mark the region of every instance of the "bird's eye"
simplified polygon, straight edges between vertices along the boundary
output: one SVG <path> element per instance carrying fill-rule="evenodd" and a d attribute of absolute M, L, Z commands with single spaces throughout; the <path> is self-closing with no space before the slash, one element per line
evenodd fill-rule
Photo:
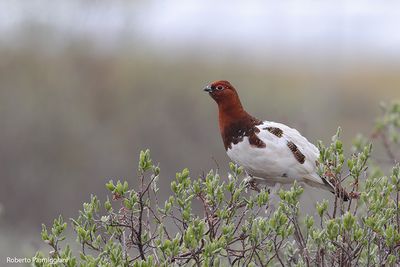
<path fill-rule="evenodd" d="M 225 88 L 221 85 L 217 85 L 216 88 L 216 90 L 222 90 Z"/>

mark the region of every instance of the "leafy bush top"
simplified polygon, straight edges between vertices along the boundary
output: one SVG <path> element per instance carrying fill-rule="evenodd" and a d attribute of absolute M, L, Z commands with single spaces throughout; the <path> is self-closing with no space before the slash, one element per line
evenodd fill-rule
<path fill-rule="evenodd" d="M 177 174 L 171 185 L 172 195 L 166 200 L 158 199 L 160 168 L 153 164 L 148 150 L 141 152 L 138 167 L 139 188 L 131 188 L 127 181 L 111 181 L 106 184 L 113 198 L 102 202 L 94 195 L 88 203 L 84 203 L 77 219 L 70 219 L 81 250 L 73 252 L 69 245 L 63 245 L 67 224 L 60 215 L 49 229 L 43 225 L 42 238 L 52 249 L 49 254 L 52 259 L 63 259 L 57 265 L 66 266 L 259 266 L 400 266 L 400 168 L 397 161 L 395 148 L 399 141 L 400 117 L 400 103 L 384 108 L 384 115 L 377 123 L 373 138 L 382 140 L 383 146 L 393 166 L 390 174 L 385 176 L 377 161 L 371 156 L 372 146 L 362 136 L 356 137 L 350 157 L 345 156 L 339 129 L 328 146 L 319 142 L 320 155 L 318 169 L 320 175 L 338 184 L 345 182 L 353 197 L 349 202 L 344 202 L 338 197 L 331 203 L 325 200 L 315 205 L 315 215 L 300 216 L 299 198 L 303 192 L 302 187 L 295 183 L 290 190 L 279 192 L 279 202 L 275 204 L 266 188 L 256 192 L 250 190 L 242 168 L 230 162 L 230 172 L 222 178 L 218 172 L 211 171 L 204 177 L 192 179 L 187 168 Z M 36 260 L 34 266 L 55 266 L 48 262 Z M 45 259 L 45 253 L 38 252 L 34 258 Z"/>

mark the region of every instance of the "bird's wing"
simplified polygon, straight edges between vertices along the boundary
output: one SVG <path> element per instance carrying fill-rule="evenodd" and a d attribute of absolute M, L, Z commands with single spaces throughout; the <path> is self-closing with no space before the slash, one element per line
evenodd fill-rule
<path fill-rule="evenodd" d="M 232 160 L 243 166 L 256 176 L 268 178 L 282 177 L 286 177 L 298 180 L 308 180 L 315 183 L 324 184 L 324 182 L 316 173 L 316 162 L 319 156 L 319 152 L 317 148 L 304 137 L 295 129 L 280 123 L 265 121 L 260 125 L 256 126 L 259 130 L 256 136 L 266 145 L 262 149 L 249 145 L 249 142 L 243 142 L 236 145 L 227 151 Z"/>
<path fill-rule="evenodd" d="M 277 157 L 275 169 L 276 169 L 290 177 L 297 180 L 303 180 L 319 184 L 326 184 L 316 173 L 316 165 L 319 155 L 319 151 L 315 145 L 311 143 L 295 129 L 281 123 L 266 121 L 261 125 L 257 126 L 260 131 L 256 135 L 266 144 L 265 149 L 265 157 Z M 266 171 L 268 174 L 268 166 L 266 166 Z"/>
<path fill-rule="evenodd" d="M 256 126 L 255 136 L 244 137 L 242 141 L 234 144 L 227 150 L 227 154 L 233 161 L 242 166 L 252 175 L 272 182 L 289 183 L 296 180 L 325 187 L 326 183 L 317 175 L 316 170 L 317 169 L 316 162 L 319 156 L 319 150 L 296 130 L 283 124 L 274 122 L 265 121 L 261 124 Z"/>

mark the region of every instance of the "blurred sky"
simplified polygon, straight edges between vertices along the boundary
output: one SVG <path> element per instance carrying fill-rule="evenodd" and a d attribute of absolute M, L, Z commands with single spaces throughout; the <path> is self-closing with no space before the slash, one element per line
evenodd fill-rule
<path fill-rule="evenodd" d="M 357 0 L 349 1 L 291 1 L 287 0 L 273 1 L 241 1 L 120 1 L 88 1 L 18 0 L 4 1 L 0 1 L 0 30 L 3 42 L 11 39 L 29 24 L 35 23 L 56 29 L 63 34 L 57 37 L 62 40 L 72 35 L 98 38 L 100 46 L 115 45 L 124 40 L 134 38 L 157 46 L 162 43 L 161 49 L 182 48 L 193 46 L 207 50 L 207 47 L 224 46 L 229 43 L 231 49 L 246 49 L 248 53 L 256 53 L 261 50 L 270 53 L 282 52 L 305 53 L 329 50 L 333 53 L 344 54 L 349 57 L 356 55 L 365 54 L 389 57 L 400 56 L 400 1 L 387 1 Z"/>

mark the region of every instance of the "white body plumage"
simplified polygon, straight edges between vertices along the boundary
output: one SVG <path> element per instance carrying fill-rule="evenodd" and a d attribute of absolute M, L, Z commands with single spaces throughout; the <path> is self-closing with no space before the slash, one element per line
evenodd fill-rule
<path fill-rule="evenodd" d="M 265 147 L 260 148 L 251 145 L 247 136 L 244 136 L 242 141 L 232 145 L 226 152 L 232 161 L 244 167 L 247 172 L 256 179 L 269 185 L 293 183 L 295 180 L 299 182 L 322 188 L 326 190 L 332 191 L 332 186 L 323 181 L 316 172 L 317 168 L 316 162 L 319 156 L 319 150 L 296 130 L 283 124 L 269 121 L 265 121 L 260 125 L 255 126 L 260 130 L 256 134 L 259 139 L 265 143 Z M 304 162 L 295 157 L 293 152 L 288 145 L 289 142 L 295 144 L 298 150 L 304 157 Z M 267 129 L 275 129 L 280 130 L 279 134 L 274 133 Z"/>

